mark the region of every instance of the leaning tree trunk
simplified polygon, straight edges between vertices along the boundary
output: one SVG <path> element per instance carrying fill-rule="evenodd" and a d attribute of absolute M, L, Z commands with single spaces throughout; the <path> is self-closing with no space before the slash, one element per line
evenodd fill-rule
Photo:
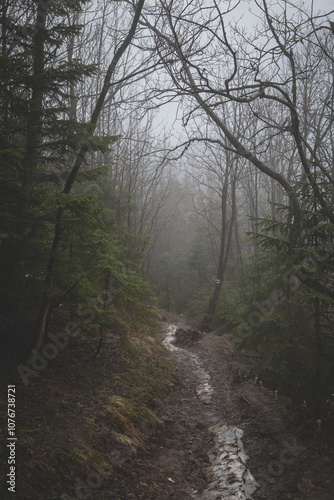
<path fill-rule="evenodd" d="M 139 20 L 145 0 L 139 0 L 131 26 L 129 30 L 128 34 L 116 52 L 108 68 L 104 81 L 103 87 L 99 96 L 90 121 L 92 126 L 87 134 L 87 143 L 83 144 L 77 155 L 73 166 L 62 193 L 69 196 L 79 171 L 83 163 L 88 150 L 88 139 L 94 135 L 99 117 L 103 109 L 104 103 L 110 88 L 111 79 L 118 63 L 134 37 Z M 36 338 L 34 346 L 34 352 L 39 350 L 44 340 L 47 319 L 51 304 L 52 296 L 52 288 L 56 270 L 57 256 L 61 244 L 62 238 L 63 219 L 65 208 L 61 207 L 57 211 L 55 223 L 55 231 L 46 274 L 44 292 L 36 332 Z M 32 360 L 33 354 L 28 358 L 28 363 Z"/>

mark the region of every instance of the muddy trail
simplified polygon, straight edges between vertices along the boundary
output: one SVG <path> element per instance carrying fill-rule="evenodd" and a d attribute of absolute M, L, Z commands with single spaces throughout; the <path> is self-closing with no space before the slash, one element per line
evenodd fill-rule
<path fill-rule="evenodd" d="M 333 466 L 304 443 L 298 434 L 287 429 L 285 405 L 269 391 L 262 389 L 244 374 L 247 369 L 242 354 L 235 350 L 227 336 L 204 335 L 191 331 L 180 316 L 171 322 L 165 322 L 158 335 L 159 339 L 166 347 L 179 378 L 179 382 L 169 397 L 157 404 L 162 424 L 145 430 L 153 444 L 148 452 L 140 452 L 135 456 L 121 457 L 117 466 L 118 480 L 112 489 L 112 498 L 121 500 L 133 498 L 159 500 L 169 499 L 182 500 L 188 499 L 207 500 L 264 499 L 277 500 L 290 499 L 301 500 L 310 499 L 329 500 L 333 498 L 334 484 Z"/>

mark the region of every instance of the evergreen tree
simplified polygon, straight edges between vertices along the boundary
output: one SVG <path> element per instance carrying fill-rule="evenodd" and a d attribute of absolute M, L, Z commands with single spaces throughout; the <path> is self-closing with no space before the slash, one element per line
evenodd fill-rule
<path fill-rule="evenodd" d="M 90 123 L 78 123 L 73 112 L 73 90 L 81 79 L 94 76 L 95 67 L 67 55 L 69 46 L 83 27 L 70 21 L 78 17 L 87 2 L 74 0 L 70 2 L 40 1 L 27 6 L 25 2 L 2 2 L 1 22 L 2 28 L 0 69 L 2 84 L 0 88 L 1 124 L 0 144 L 1 166 L 1 205 L 0 212 L 1 234 L 1 260 L 0 277 L 2 286 L 0 294 L 1 337 L 4 342 L 24 351 L 31 347 L 38 329 L 40 346 L 53 309 L 61 303 L 74 307 L 76 302 L 100 293 L 106 286 L 106 275 L 112 273 L 125 283 L 118 290 L 118 301 L 125 295 L 138 297 L 146 287 L 136 277 L 135 268 L 138 264 L 138 253 L 129 250 L 131 246 L 140 246 L 131 242 L 131 236 L 120 238 L 127 243 L 121 243 L 113 212 L 104 208 L 97 193 L 88 193 L 88 186 L 105 183 L 106 169 L 95 166 L 94 151 L 107 152 L 114 141 L 114 137 L 95 137 L 94 132 L 114 68 L 133 36 L 140 10 L 136 14 L 128 37 L 116 52 L 105 81 L 105 89 L 100 96 Z M 103 301 L 97 297 L 96 310 L 104 310 Z M 130 292 L 129 275 L 138 284 Z M 78 179 L 83 189 L 72 189 Z M 82 166 L 86 155 L 88 164 Z M 125 253 L 132 264 L 126 262 Z"/>
<path fill-rule="evenodd" d="M 254 235 L 258 250 L 256 259 L 249 275 L 249 289 L 241 291 L 244 302 L 247 297 L 242 313 L 238 307 L 238 317 L 232 314 L 232 318 L 238 326 L 235 331 L 236 342 L 258 348 L 263 357 L 261 367 L 277 380 L 284 384 L 301 400 L 313 400 L 315 413 L 319 412 L 323 397 L 332 391 L 333 353 L 334 346 L 333 319 L 334 293 L 332 279 L 334 265 L 332 249 L 334 234 L 333 224 L 328 218 L 327 209 L 331 198 L 332 188 L 324 176 L 317 175 L 317 187 L 327 194 L 327 205 L 325 209 L 318 202 L 311 184 L 303 182 L 296 185 L 296 190 L 303 201 L 303 208 L 296 224 L 290 206 L 275 206 L 276 214 L 280 214 L 279 220 L 264 218 L 258 221 L 258 231 Z"/>

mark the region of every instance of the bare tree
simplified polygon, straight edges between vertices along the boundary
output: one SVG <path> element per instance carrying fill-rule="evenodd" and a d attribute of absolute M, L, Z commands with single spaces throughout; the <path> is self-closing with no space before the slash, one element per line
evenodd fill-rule
<path fill-rule="evenodd" d="M 306 57 L 305 46 L 315 47 L 315 52 L 321 51 L 331 43 L 329 26 L 323 25 L 328 16 L 320 16 L 311 18 L 288 2 L 282 3 L 281 13 L 270 7 L 266 1 L 258 4 L 258 16 L 262 19 L 263 26 L 247 38 L 236 30 L 231 34 L 226 27 L 227 14 L 232 8 L 230 3 L 226 11 L 221 11 L 221 5 L 214 1 L 210 4 L 198 2 L 195 9 L 192 3 L 173 1 L 168 3 L 161 2 L 161 12 L 159 20 L 151 13 L 147 13 L 145 21 L 156 40 L 157 50 L 166 63 L 166 67 L 176 92 L 189 96 L 198 104 L 188 114 L 188 119 L 202 110 L 224 135 L 235 154 L 242 156 L 275 181 L 286 191 L 298 214 L 299 204 L 296 194 L 287 176 L 272 168 L 261 152 L 270 148 L 274 137 L 278 134 L 293 142 L 297 151 L 299 172 L 303 172 L 310 181 L 312 161 L 316 161 L 316 150 L 305 135 L 306 128 L 300 125 L 304 119 L 301 108 L 303 95 L 300 86 L 310 72 L 315 75 L 320 67 L 325 71 L 326 64 L 317 62 L 318 55 L 313 53 L 312 57 Z M 231 99 L 240 104 L 240 112 L 250 106 L 258 122 L 256 140 L 254 145 L 254 137 L 244 136 L 242 140 L 234 135 L 221 111 Z M 315 192 L 323 206 L 327 204 L 324 197 L 314 184 Z M 321 101 L 325 104 L 328 100 L 326 88 L 322 87 Z M 292 21 L 287 22 L 287 8 Z M 319 94 L 316 101 L 321 102 Z M 321 31 L 327 32 L 323 37 Z"/>

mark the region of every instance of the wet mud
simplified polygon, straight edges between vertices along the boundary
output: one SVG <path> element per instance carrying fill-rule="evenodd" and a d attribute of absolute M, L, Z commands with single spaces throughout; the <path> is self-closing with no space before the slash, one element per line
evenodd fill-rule
<path fill-rule="evenodd" d="M 151 434 L 146 436 L 151 443 L 150 449 L 129 458 L 119 471 L 119 484 L 113 486 L 113 498 L 119 500 L 135 498 L 149 500 L 242 500 L 247 499 L 288 500 L 332 500 L 334 488 L 334 465 L 324 457 L 319 456 L 312 447 L 304 443 L 301 436 L 287 424 L 287 413 L 284 403 L 268 392 L 264 392 L 245 375 L 248 368 L 241 353 L 236 351 L 228 335 L 198 334 L 188 327 L 182 317 L 170 316 L 158 333 L 158 338 L 166 348 L 167 354 L 174 366 L 179 380 L 169 396 L 158 401 L 156 410 L 163 424 L 151 428 Z"/>

